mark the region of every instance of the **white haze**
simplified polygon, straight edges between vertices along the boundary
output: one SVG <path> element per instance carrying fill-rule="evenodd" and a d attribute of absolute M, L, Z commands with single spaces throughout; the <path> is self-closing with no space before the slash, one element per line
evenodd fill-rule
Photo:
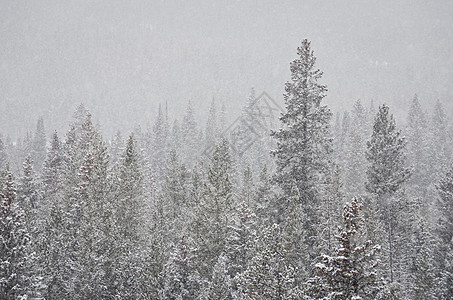
<path fill-rule="evenodd" d="M 284 82 L 289 79 L 289 62 L 296 57 L 295 49 L 305 37 L 311 40 L 320 69 L 324 71 L 323 81 L 330 88 L 325 102 L 334 109 L 347 109 L 358 97 L 367 103 L 372 98 L 377 103 L 388 102 L 400 116 L 416 92 L 424 105 L 439 99 L 451 110 L 453 71 L 453 2 L 436 0 L 376 1 L 166 1 L 135 0 L 125 1 L 101 0 L 49 0 L 31 1 L 1 0 L 0 6 L 0 132 L 16 137 L 35 127 L 38 116 L 44 117 L 48 131 L 57 129 L 61 132 L 67 129 L 68 119 L 78 103 L 84 103 L 100 122 L 107 137 L 118 129 L 129 130 L 136 125 L 146 126 L 154 121 L 159 103 L 168 103 L 168 109 L 172 116 L 180 117 L 188 101 L 195 103 L 198 115 L 202 121 L 212 98 L 225 103 L 230 116 L 237 114 L 251 87 L 255 87 L 258 92 L 265 90 L 278 101 L 282 101 Z"/>

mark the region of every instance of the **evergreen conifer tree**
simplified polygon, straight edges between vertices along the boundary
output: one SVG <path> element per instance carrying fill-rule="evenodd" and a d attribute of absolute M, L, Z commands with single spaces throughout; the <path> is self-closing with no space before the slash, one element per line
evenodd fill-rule
<path fill-rule="evenodd" d="M 286 260 L 285 249 L 284 249 L 280 226 L 274 223 L 261 234 L 255 254 L 249 262 L 245 271 L 237 275 L 235 279 L 238 285 L 240 296 L 246 299 L 301 299 L 300 291 L 295 283 L 296 271 Z"/>
<path fill-rule="evenodd" d="M 231 169 L 231 160 L 229 152 L 229 144 L 224 138 L 216 147 L 208 171 L 207 180 L 202 198 L 196 210 L 192 228 L 195 238 L 196 245 L 199 250 L 200 266 L 200 275 L 205 278 L 209 278 L 212 273 L 212 268 L 217 261 L 219 255 L 224 251 L 227 235 L 228 227 L 231 223 L 233 209 L 232 186 L 230 179 Z"/>
<path fill-rule="evenodd" d="M 402 187 L 411 174 L 411 169 L 406 167 L 405 154 L 405 147 L 406 143 L 400 132 L 396 127 L 396 123 L 392 115 L 389 115 L 389 107 L 385 105 L 381 105 L 376 116 L 371 139 L 367 143 L 367 148 L 366 157 L 368 161 L 366 189 L 373 197 L 369 200 L 376 203 L 367 203 L 368 206 L 377 208 L 378 218 L 379 223 L 375 229 L 384 228 L 385 237 L 381 237 L 377 236 L 378 240 L 383 246 L 383 254 L 388 260 L 383 264 L 388 272 L 388 278 L 390 283 L 394 282 L 396 272 L 398 263 L 396 253 L 401 252 L 397 241 L 403 234 L 404 229 L 397 216 L 405 205 L 405 199 Z M 404 248 L 404 242 L 400 245 Z"/>
<path fill-rule="evenodd" d="M 439 205 L 441 214 L 437 226 L 436 230 L 441 242 L 441 247 L 440 256 L 438 259 L 440 262 L 440 275 L 442 279 L 442 296 L 447 299 L 453 297 L 453 262 L 452 264 L 453 252 L 453 165 L 446 173 L 437 186 L 437 188 L 439 195 Z"/>
<path fill-rule="evenodd" d="M 35 133 L 33 137 L 32 159 L 33 159 L 35 167 L 38 172 L 42 169 L 44 160 L 45 160 L 46 156 L 47 145 L 46 136 L 44 125 L 44 121 L 42 117 L 38 119 Z"/>
<path fill-rule="evenodd" d="M 286 111 L 281 115 L 280 120 L 283 126 L 280 130 L 272 132 L 272 136 L 277 140 L 277 149 L 272 152 L 276 159 L 277 170 L 274 176 L 274 180 L 283 191 L 283 197 L 279 200 L 280 210 L 279 215 L 281 216 L 284 209 L 284 201 L 291 193 L 293 181 L 295 182 L 300 194 L 300 199 L 305 215 L 310 218 L 304 221 L 304 226 L 307 231 L 307 239 L 313 239 L 317 234 L 315 225 L 319 218 L 317 210 L 329 173 L 330 156 L 332 149 L 332 143 L 329 133 L 329 124 L 331 116 L 330 110 L 321 103 L 327 90 L 326 86 L 319 83 L 323 73 L 315 67 L 316 59 L 311 48 L 310 42 L 303 40 L 301 45 L 297 50 L 298 57 L 290 64 L 291 76 L 291 81 L 286 83 L 284 98 L 286 107 Z M 306 241 L 311 256 L 316 256 L 313 247 L 313 242 Z"/>
<path fill-rule="evenodd" d="M 376 255 L 380 249 L 379 245 L 375 245 L 369 240 L 363 239 L 363 230 L 364 220 L 361 213 L 362 205 L 356 197 L 351 202 L 345 205 L 343 213 L 343 228 L 339 228 L 338 240 L 338 244 L 333 250 L 331 255 L 325 254 L 321 255 L 320 262 L 315 265 L 315 276 L 309 281 L 309 294 L 318 299 L 374 299 L 381 288 L 377 276 L 376 270 L 377 264 Z"/>
<path fill-rule="evenodd" d="M 25 222 L 25 217 L 24 212 L 17 204 L 15 184 L 12 174 L 8 171 L 2 183 L 0 197 L 0 295 L 6 300 L 19 298 L 27 294 L 27 283 L 26 272 L 28 256 L 29 255 L 27 246 L 30 239 Z"/>
<path fill-rule="evenodd" d="M 164 286 L 161 292 L 161 299 L 183 300 L 196 299 L 200 289 L 200 279 L 197 270 L 196 265 L 198 261 L 197 253 L 197 249 L 192 246 L 190 241 L 184 235 L 176 245 L 165 268 L 164 278 Z"/>

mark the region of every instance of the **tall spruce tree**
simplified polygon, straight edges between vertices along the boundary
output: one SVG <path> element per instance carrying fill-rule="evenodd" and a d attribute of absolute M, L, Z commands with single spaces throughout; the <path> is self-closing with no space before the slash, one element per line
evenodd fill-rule
<path fill-rule="evenodd" d="M 127 141 L 125 150 L 113 176 L 112 183 L 115 188 L 112 202 L 110 207 L 113 221 L 110 234 L 112 238 L 111 250 L 111 277 L 110 281 L 115 297 L 132 298 L 140 298 L 141 292 L 145 287 L 143 283 L 146 273 L 142 271 L 144 260 L 145 233 L 147 232 L 145 217 L 147 206 L 145 202 L 143 186 L 143 171 L 139 162 L 139 155 L 134 137 L 130 135 Z"/>
<path fill-rule="evenodd" d="M 0 198 L 0 294 L 3 300 L 16 299 L 27 295 L 27 287 L 28 278 L 25 277 L 28 265 L 27 261 L 29 257 L 28 245 L 30 238 L 25 222 L 25 218 L 24 211 L 17 204 L 15 183 L 12 174 L 8 171 L 2 179 Z"/>
<path fill-rule="evenodd" d="M 431 176 L 432 182 L 437 182 L 445 171 L 444 169 L 448 164 L 451 157 L 451 148 L 449 147 L 447 131 L 448 129 L 448 118 L 442 103 L 438 100 L 434 106 L 434 110 L 431 118 L 430 127 L 430 149 L 429 157 L 430 155 Z"/>
<path fill-rule="evenodd" d="M 0 169 L 2 169 L 6 167 L 8 163 L 8 159 L 6 146 L 2 139 L 1 135 L 0 138 Z"/>
<path fill-rule="evenodd" d="M 396 128 L 396 123 L 392 115 L 389 115 L 389 107 L 385 105 L 381 105 L 376 116 L 371 139 L 367 143 L 367 148 L 366 157 L 368 161 L 366 188 L 369 193 L 373 196 L 367 204 L 370 207 L 377 207 L 377 212 L 379 216 L 377 230 L 384 228 L 384 237 L 380 237 L 377 241 L 383 245 L 383 254 L 387 259 L 384 264 L 389 282 L 394 282 L 398 264 L 396 254 L 402 250 L 398 247 L 397 240 L 402 237 L 404 224 L 399 221 L 398 214 L 403 211 L 405 198 L 403 193 L 401 192 L 404 184 L 411 175 L 411 169 L 406 167 L 405 154 L 405 140 L 401 135 L 401 131 Z M 405 247 L 403 242 L 400 246 Z"/>
<path fill-rule="evenodd" d="M 453 297 L 453 218 L 453 164 L 440 181 L 437 187 L 439 195 L 439 201 L 438 205 L 440 209 L 440 215 L 436 230 L 441 242 L 441 248 L 439 260 L 440 271 L 440 275 L 442 279 L 442 296 L 446 299 Z"/>
<path fill-rule="evenodd" d="M 200 265 L 200 275 L 208 279 L 212 273 L 212 267 L 216 264 L 218 257 L 224 250 L 227 237 L 228 227 L 231 223 L 234 208 L 233 204 L 232 189 L 232 184 L 230 180 L 231 172 L 231 161 L 228 142 L 224 139 L 217 144 L 208 170 L 207 181 L 204 188 L 204 192 L 199 204 L 196 208 L 194 219 L 192 226 L 192 231 L 195 236 L 195 243 L 199 249 Z"/>
<path fill-rule="evenodd" d="M 191 245 L 191 241 L 187 237 L 183 236 L 178 242 L 172 252 L 169 260 L 165 267 L 165 271 L 162 275 L 164 278 L 164 286 L 160 293 L 160 299 L 183 300 L 198 299 L 198 295 L 200 291 L 200 280 L 196 265 L 198 261 L 197 253 L 197 249 Z"/>
<path fill-rule="evenodd" d="M 296 274 L 296 270 L 288 263 L 283 243 L 283 237 L 281 233 L 281 228 L 278 224 L 274 224 L 263 231 L 257 243 L 256 251 L 254 257 L 248 262 L 246 270 L 238 275 L 234 278 L 238 285 L 239 294 L 242 299 L 301 299 L 301 294 L 295 280 Z"/>
<path fill-rule="evenodd" d="M 405 139 L 401 135 L 401 131 L 396 128 L 396 124 L 393 115 L 389 115 L 389 107 L 385 105 L 379 106 L 379 111 L 376 117 L 371 138 L 367 143 L 367 149 L 366 156 L 369 163 L 367 171 L 367 177 L 366 188 L 368 192 L 381 196 L 395 193 L 401 188 L 403 183 L 411 176 L 411 170 L 405 166 L 405 153 L 404 151 L 406 143 Z"/>
<path fill-rule="evenodd" d="M 305 39 L 297 50 L 299 57 L 291 63 L 291 81 L 286 83 L 284 98 L 287 110 L 281 115 L 280 120 L 283 126 L 280 130 L 272 132 L 272 136 L 277 140 L 277 149 L 272 152 L 276 158 L 277 168 L 275 180 L 288 196 L 291 192 L 293 179 L 295 181 L 301 196 L 301 201 L 307 201 L 307 205 L 316 200 L 317 195 L 316 188 L 316 182 L 323 179 L 328 163 L 331 146 L 331 140 L 328 133 L 331 112 L 327 107 L 321 104 L 327 90 L 326 86 L 319 83 L 323 73 L 315 67 L 316 59 L 311 48 L 310 43 Z"/>
<path fill-rule="evenodd" d="M 320 258 L 320 262 L 315 265 L 315 277 L 311 278 L 309 282 L 309 294 L 318 299 L 374 299 L 381 288 L 376 273 L 377 261 L 376 256 L 380 249 L 380 245 L 373 245 L 372 241 L 365 239 L 363 230 L 364 220 L 361 212 L 363 205 L 356 197 L 351 202 L 345 205 L 343 213 L 343 227 L 339 228 L 339 232 L 337 238 L 338 242 L 331 255 L 322 254 Z"/>
<path fill-rule="evenodd" d="M 200 154 L 199 146 L 202 139 L 200 139 L 200 133 L 196 119 L 195 111 L 191 102 L 189 100 L 186 111 L 183 118 L 182 125 L 182 152 L 181 150 L 182 157 L 182 161 L 189 167 L 193 167 L 194 163 Z"/>
<path fill-rule="evenodd" d="M 273 179 L 284 192 L 279 202 L 279 212 L 277 216 L 282 216 L 285 204 L 285 200 L 291 193 L 293 181 L 295 182 L 300 194 L 300 199 L 306 218 L 304 226 L 307 231 L 307 239 L 305 243 L 310 246 L 308 251 L 313 258 L 315 253 L 313 240 L 317 234 L 317 229 L 315 225 L 319 220 L 318 207 L 328 179 L 330 159 L 332 148 L 332 141 L 329 134 L 329 124 L 331 116 L 331 111 L 322 102 L 327 90 L 326 86 L 318 82 L 321 78 L 323 73 L 315 67 L 316 60 L 309 41 L 303 40 L 301 46 L 296 50 L 299 57 L 290 64 L 291 76 L 291 81 L 286 83 L 284 98 L 286 107 L 286 111 L 279 117 L 283 127 L 277 131 L 273 131 L 271 135 L 277 140 L 277 149 L 272 152 L 276 159 L 277 169 Z"/>
<path fill-rule="evenodd" d="M 428 142 L 427 121 L 425 117 L 425 112 L 423 111 L 417 96 L 415 95 L 409 109 L 407 120 L 406 134 L 408 143 L 407 145 L 408 161 L 410 164 L 414 166 L 414 173 L 409 182 L 419 190 L 423 187 L 427 188 L 429 184 L 425 181 L 430 178 L 428 170 L 429 170 L 428 155 Z"/>
<path fill-rule="evenodd" d="M 287 208 L 284 214 L 286 217 L 281 227 L 282 233 L 282 240 L 285 251 L 286 259 L 288 263 L 296 272 L 296 281 L 299 285 L 308 273 L 308 270 L 310 266 L 310 262 L 307 249 L 308 248 L 305 242 L 307 233 L 303 225 L 306 218 L 300 202 L 300 197 L 299 192 L 295 183 L 293 183 L 293 187 L 291 193 L 287 200 L 288 202 Z"/>
<path fill-rule="evenodd" d="M 38 119 L 35 133 L 33 137 L 32 153 L 32 158 L 35 164 L 36 170 L 40 172 L 43 166 L 43 163 L 46 157 L 46 137 L 43 118 L 42 117 Z"/>
<path fill-rule="evenodd" d="M 344 164 L 343 168 L 344 172 L 344 185 L 348 196 L 350 197 L 364 193 L 364 189 L 366 166 L 366 160 L 365 156 L 366 146 L 366 141 L 368 133 L 367 127 L 367 112 L 360 100 L 357 100 L 354 105 L 350 116 L 352 116 L 347 135 L 347 145 L 346 154 L 347 160 Z"/>

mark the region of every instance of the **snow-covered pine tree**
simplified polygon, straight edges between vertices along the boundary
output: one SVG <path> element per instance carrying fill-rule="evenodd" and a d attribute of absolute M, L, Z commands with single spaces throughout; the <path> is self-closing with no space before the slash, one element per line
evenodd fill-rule
<path fill-rule="evenodd" d="M 206 292 L 202 293 L 201 299 L 208 299 L 231 300 L 236 299 L 232 279 L 228 272 L 228 262 L 226 256 L 220 255 L 216 264 L 213 268 L 213 273 Z"/>
<path fill-rule="evenodd" d="M 157 182 L 161 182 L 164 178 L 165 170 L 165 162 L 167 158 L 168 148 L 169 128 L 168 130 L 167 118 L 164 114 L 162 110 L 160 103 L 159 105 L 158 116 L 153 126 L 152 131 L 152 141 L 149 148 L 150 151 L 149 156 L 151 159 L 151 166 L 153 171 L 154 177 Z"/>
<path fill-rule="evenodd" d="M 225 249 L 225 255 L 227 266 L 227 270 L 230 277 L 233 278 L 239 273 L 243 272 L 247 264 L 252 257 L 257 237 L 257 231 L 256 216 L 246 203 L 243 202 L 238 205 L 231 225 L 229 226 Z"/>
<path fill-rule="evenodd" d="M 145 236 L 147 229 L 145 218 L 147 206 L 145 202 L 143 186 L 143 171 L 139 163 L 139 155 L 133 135 L 130 135 L 127 141 L 125 151 L 113 175 L 112 184 L 115 188 L 110 208 L 113 220 L 110 230 L 112 240 L 111 249 L 111 263 L 110 267 L 111 277 L 110 281 L 115 297 L 132 298 L 140 298 L 141 289 L 146 288 L 143 284 L 147 274 L 143 271 Z"/>
<path fill-rule="evenodd" d="M 407 157 L 408 163 L 414 167 L 414 172 L 408 182 L 415 187 L 417 191 L 422 192 L 429 186 L 428 180 L 431 178 L 428 171 L 429 167 L 428 158 L 428 142 L 427 121 L 425 115 L 426 115 L 421 106 L 417 96 L 415 94 L 408 112 L 407 125 L 405 132 L 407 137 Z"/>
<path fill-rule="evenodd" d="M 42 204 L 45 206 L 50 207 L 51 197 L 54 196 L 61 190 L 63 165 L 63 146 L 56 131 L 52 136 L 49 149 L 48 148 L 47 156 L 44 162 L 41 176 L 41 180 L 43 185 L 43 196 L 45 203 Z"/>
<path fill-rule="evenodd" d="M 354 105 L 351 114 L 352 116 L 349 130 L 347 138 L 347 146 L 346 161 L 343 168 L 344 172 L 344 182 L 348 198 L 354 195 L 363 194 L 364 190 L 366 166 L 366 159 L 365 155 L 366 149 L 366 140 L 368 135 L 367 124 L 367 112 L 360 100 L 357 100 Z"/>
<path fill-rule="evenodd" d="M 320 262 L 314 266 L 315 276 L 310 279 L 308 286 L 308 293 L 316 299 L 374 299 L 381 288 L 376 273 L 377 262 L 376 255 L 380 249 L 380 245 L 373 245 L 372 241 L 364 239 L 364 220 L 361 213 L 362 207 L 362 203 L 355 197 L 351 202 L 346 204 L 343 211 L 343 225 L 340 229 L 337 237 L 338 243 L 333 250 L 331 255 L 326 254 L 322 254 L 320 258 Z"/>
<path fill-rule="evenodd" d="M 214 98 L 213 98 L 209 109 L 206 126 L 205 131 L 205 147 L 207 148 L 211 147 L 216 144 L 219 137 L 218 124 L 217 108 L 216 103 Z"/>
<path fill-rule="evenodd" d="M 167 239 L 169 243 L 176 243 L 180 233 L 184 231 L 187 227 L 189 219 L 190 207 L 187 202 L 188 190 L 188 173 L 184 165 L 180 163 L 176 150 L 171 150 L 166 163 L 166 173 L 162 188 L 162 197 L 165 220 L 169 230 Z"/>
<path fill-rule="evenodd" d="M 181 149 L 182 145 L 181 146 L 182 138 L 182 130 L 179 121 L 176 119 L 175 119 L 172 126 L 171 133 L 169 139 L 169 149 Z"/>
<path fill-rule="evenodd" d="M 46 157 L 47 143 L 46 139 L 46 135 L 44 125 L 44 121 L 42 117 L 40 117 L 37 122 L 36 130 L 35 133 L 33 137 L 33 142 L 31 155 L 34 162 L 35 168 L 39 173 L 43 167 L 43 163 Z"/>
<path fill-rule="evenodd" d="M 405 149 L 406 141 L 401 135 L 401 131 L 396 128 L 396 123 L 392 115 L 389 115 L 389 107 L 385 105 L 379 106 L 379 111 L 376 117 L 371 138 L 367 143 L 367 150 L 366 155 L 369 165 L 367 169 L 367 177 L 366 188 L 368 192 L 380 196 L 392 194 L 399 190 L 411 175 L 411 170 L 405 166 Z"/>
<path fill-rule="evenodd" d="M 245 271 L 237 275 L 234 279 L 238 286 L 239 299 L 301 299 L 301 294 L 296 282 L 296 270 L 287 262 L 283 242 L 280 225 L 274 224 L 262 232 L 257 244 L 256 253 L 249 262 Z"/>
<path fill-rule="evenodd" d="M 2 299 L 9 300 L 17 299 L 26 295 L 28 288 L 27 284 L 29 280 L 25 275 L 27 274 L 26 269 L 29 266 L 27 262 L 29 254 L 27 247 L 30 239 L 25 222 L 24 212 L 18 205 L 16 195 L 15 183 L 11 173 L 7 170 L 5 178 L 2 178 L 2 183 L 0 197 L 0 294 Z"/>
<path fill-rule="evenodd" d="M 256 204 L 254 201 L 253 196 L 254 188 L 255 190 L 254 183 L 253 174 L 251 169 L 249 165 L 247 165 L 244 169 L 242 180 L 242 186 L 240 194 L 241 201 L 245 202 L 249 207 L 255 208 Z"/>
<path fill-rule="evenodd" d="M 428 223 L 420 212 L 415 216 L 417 219 L 415 223 L 413 235 L 411 243 L 412 259 L 410 268 L 405 275 L 411 277 L 410 288 L 410 294 L 413 299 L 436 299 L 436 286 L 442 285 L 441 280 L 436 275 L 435 253 L 438 248 L 437 241 L 428 228 Z"/>
<path fill-rule="evenodd" d="M 1 135 L 0 137 L 0 169 L 2 169 L 6 167 L 8 163 L 8 161 L 7 150 L 4 142 L 3 141 Z"/>
<path fill-rule="evenodd" d="M 430 124 L 430 162 L 432 178 L 431 182 L 437 182 L 445 171 L 444 168 L 446 166 L 450 163 L 451 155 L 451 149 L 449 146 L 447 136 L 448 122 L 447 115 L 441 102 L 438 100 L 435 105 Z"/>
<path fill-rule="evenodd" d="M 255 209 L 257 217 L 259 227 L 264 228 L 269 226 L 277 221 L 278 217 L 278 206 L 273 192 L 272 179 L 269 173 L 266 165 L 264 165 L 260 172 L 259 177 L 254 193 L 254 197 Z"/>
<path fill-rule="evenodd" d="M 109 252 L 112 241 L 109 237 L 112 223 L 112 219 L 110 199 L 110 188 L 108 178 L 108 172 L 109 158 L 106 145 L 102 140 L 97 134 L 92 142 L 92 147 L 86 156 L 79 170 L 79 180 L 75 195 L 74 200 L 81 204 L 81 219 L 79 231 L 79 249 L 78 253 L 80 269 L 77 271 L 77 275 L 80 279 L 80 289 L 77 294 L 84 298 L 93 298 L 100 295 L 104 298 L 111 296 L 105 288 L 110 282 L 106 275 L 106 266 L 111 264 Z"/>
<path fill-rule="evenodd" d="M 195 111 L 191 102 L 189 101 L 186 111 L 183 118 L 182 125 L 182 145 L 183 145 L 181 153 L 183 163 L 188 167 L 192 168 L 194 163 L 200 154 L 199 146 L 201 141 L 200 137 L 200 133 L 196 119 L 195 115 Z"/>
<path fill-rule="evenodd" d="M 308 274 L 308 270 L 310 266 L 310 262 L 307 247 L 305 243 L 307 233 L 303 225 L 306 220 L 305 214 L 300 202 L 300 196 L 295 182 L 294 181 L 291 193 L 287 200 L 288 202 L 286 211 L 284 213 L 285 218 L 284 219 L 281 226 L 282 233 L 282 240 L 285 251 L 286 259 L 287 263 L 296 271 L 296 281 L 299 285 L 303 281 Z"/>
<path fill-rule="evenodd" d="M 228 226 L 231 222 L 233 211 L 232 184 L 230 180 L 231 172 L 231 161 L 228 141 L 224 139 L 217 144 L 208 170 L 207 181 L 204 188 L 204 192 L 199 204 L 196 208 L 194 219 L 192 226 L 192 231 L 195 237 L 195 242 L 199 251 L 200 262 L 199 266 L 200 270 L 200 275 L 205 278 L 209 278 L 212 273 L 212 268 L 217 261 L 218 257 L 224 250 L 227 236 Z"/>
<path fill-rule="evenodd" d="M 440 260 L 440 273 L 443 280 L 442 285 L 442 296 L 446 299 L 453 297 L 453 218 L 453 164 L 440 181 L 437 187 L 439 195 L 439 202 L 438 204 L 441 215 L 438 222 L 436 230 L 441 242 L 442 247 L 441 248 L 439 262 Z"/>
<path fill-rule="evenodd" d="M 186 236 L 183 236 L 178 242 L 170 256 L 170 258 L 164 269 L 164 286 L 160 293 L 160 299 L 181 300 L 185 300 L 196 299 L 200 291 L 200 277 L 197 270 L 197 264 L 199 261 L 197 254 L 197 250 Z"/>
<path fill-rule="evenodd" d="M 120 158 L 124 150 L 124 139 L 122 135 L 121 131 L 118 130 L 113 138 L 111 142 L 110 149 L 110 155 L 111 159 L 110 160 L 112 165 L 116 164 Z"/>
<path fill-rule="evenodd" d="M 291 194 L 292 184 L 294 180 L 300 193 L 300 200 L 307 218 L 304 225 L 307 231 L 307 238 L 313 238 L 316 234 L 316 225 L 318 221 L 317 208 L 320 202 L 322 186 L 326 183 L 326 178 L 329 172 L 330 156 L 332 149 L 332 141 L 329 134 L 329 124 L 331 116 L 330 110 L 321 103 L 327 90 L 326 86 L 318 82 L 322 76 L 322 72 L 315 68 L 316 59 L 314 55 L 309 41 L 303 40 L 301 45 L 297 50 L 298 57 L 290 64 L 291 76 L 291 81 L 286 83 L 284 98 L 286 107 L 286 111 L 279 117 L 283 127 L 277 131 L 273 131 L 271 135 L 277 140 L 277 149 L 272 152 L 276 159 L 277 170 L 274 176 L 274 180 L 283 191 L 283 195 L 279 201 L 282 207 L 286 198 Z M 309 249 L 309 253 L 313 256 L 315 251 Z M 310 245 L 314 244 L 306 242 Z"/>
<path fill-rule="evenodd" d="M 219 112 L 219 119 L 218 126 L 220 135 L 221 134 L 226 130 L 226 126 L 227 112 L 226 107 L 224 102 L 223 101 Z"/>
<path fill-rule="evenodd" d="M 396 123 L 392 115 L 389 115 L 389 107 L 385 105 L 381 105 L 376 116 L 371 139 L 367 143 L 367 148 L 366 157 L 368 161 L 366 189 L 372 196 L 369 203 L 366 204 L 370 207 L 376 207 L 379 218 L 376 229 L 383 229 L 385 237 L 374 234 L 383 247 L 383 256 L 387 257 L 387 261 L 383 265 L 388 273 L 388 278 L 390 283 L 394 282 L 395 272 L 397 268 L 396 253 L 400 251 L 396 242 L 402 236 L 404 224 L 398 221 L 397 215 L 401 212 L 404 207 L 405 196 L 402 189 L 404 184 L 411 175 L 411 169 L 406 167 L 405 152 L 406 141 L 401 135 L 401 131 L 396 128 Z"/>
<path fill-rule="evenodd" d="M 39 192 L 40 190 L 39 184 L 35 175 L 33 161 L 30 155 L 28 155 L 25 160 L 23 164 L 23 175 L 20 179 L 18 184 L 17 197 L 18 202 L 25 211 L 30 213 L 38 207 L 40 198 Z M 30 219 L 26 222 L 29 223 Z M 30 215 L 26 217 L 32 217 Z"/>

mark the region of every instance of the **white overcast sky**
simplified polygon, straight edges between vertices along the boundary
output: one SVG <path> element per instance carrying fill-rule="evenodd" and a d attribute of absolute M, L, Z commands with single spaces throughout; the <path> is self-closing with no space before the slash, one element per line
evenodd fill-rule
<path fill-rule="evenodd" d="M 304 38 L 310 39 L 329 90 L 326 102 L 334 109 L 344 109 L 358 99 L 390 103 L 399 115 L 417 92 L 425 105 L 439 98 L 448 106 L 453 97 L 453 1 L 432 0 L 320 1 L 171 1 L 137 0 L 118 1 L 108 0 L 26 0 L 0 0 L 0 133 L 16 136 L 32 128 L 40 115 L 45 116 L 47 129 L 66 130 L 69 117 L 78 103 L 84 102 L 100 122 L 105 133 L 111 134 L 118 129 L 128 130 L 135 125 L 153 121 L 159 103 L 167 102 L 169 112 L 176 117 L 181 117 L 188 99 L 195 103 L 202 121 L 212 98 L 225 103 L 231 115 L 237 113 L 252 86 L 259 92 L 265 90 L 278 101 L 282 101 L 284 82 L 289 79 L 289 62 L 296 57 L 296 48 Z"/>

